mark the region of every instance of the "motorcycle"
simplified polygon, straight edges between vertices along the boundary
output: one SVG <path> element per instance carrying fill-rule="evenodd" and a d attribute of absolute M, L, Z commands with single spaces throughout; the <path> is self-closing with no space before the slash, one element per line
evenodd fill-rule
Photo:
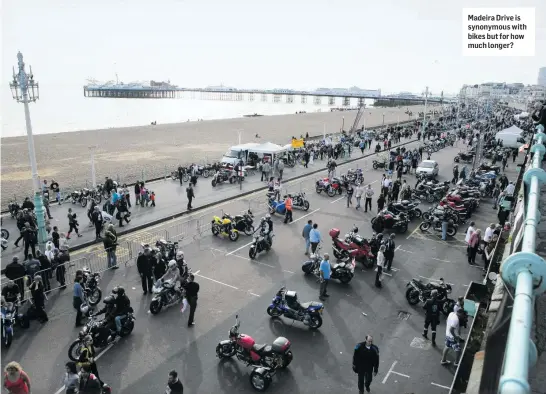
<path fill-rule="evenodd" d="M 343 191 L 343 183 L 337 178 L 333 178 L 331 182 L 328 177 L 320 180 L 317 180 L 316 185 L 316 192 L 320 194 L 323 191 L 325 191 L 329 197 L 333 197 L 337 194 L 341 195 Z"/>
<path fill-rule="evenodd" d="M 388 168 L 388 162 L 386 161 L 381 161 L 373 160 L 372 165 L 373 169 L 375 170 L 380 169 L 384 169 Z"/>
<path fill-rule="evenodd" d="M 409 219 L 408 215 L 404 213 L 400 213 L 399 215 L 394 215 L 393 213 L 386 210 L 384 210 L 371 220 L 372 228 L 376 233 L 382 233 L 386 229 L 391 229 L 399 233 L 403 233 L 407 232 L 408 228 Z"/>
<path fill-rule="evenodd" d="M 15 201 L 11 201 L 8 205 L 8 207 L 10 214 L 12 218 L 16 218 L 18 213 L 21 209 L 20 205 Z"/>
<path fill-rule="evenodd" d="M 422 231 L 427 231 L 432 228 L 435 231 L 442 232 L 442 220 L 429 220 L 427 221 L 423 221 L 418 228 Z M 458 226 L 459 225 L 453 222 L 455 221 L 450 219 L 448 223 L 447 233 L 446 231 L 447 236 L 454 237 L 457 232 Z"/>
<path fill-rule="evenodd" d="M 284 200 L 280 201 L 276 201 L 274 198 L 275 194 L 276 193 L 270 192 L 268 194 L 267 192 L 268 202 L 269 212 L 272 216 L 276 213 L 283 215 L 286 213 L 285 203 Z"/>
<path fill-rule="evenodd" d="M 418 208 L 418 204 L 407 200 L 402 200 L 401 202 L 389 203 L 387 207 L 388 210 L 396 215 L 402 213 L 407 214 L 410 220 L 421 217 L 423 212 Z"/>
<path fill-rule="evenodd" d="M 158 239 L 160 240 L 157 240 L 155 245 L 160 251 L 162 256 L 168 261 L 175 259 L 176 254 L 178 250 L 178 242 L 167 241 L 163 239 Z"/>
<path fill-rule="evenodd" d="M 438 292 L 437 300 L 441 310 L 444 315 L 447 316 L 452 312 L 455 305 L 455 301 L 447 297 L 453 291 L 450 285 L 445 283 L 443 278 L 440 278 L 439 283 L 429 283 L 425 284 L 419 279 L 414 279 L 407 283 L 406 298 L 410 305 L 415 305 L 420 302 L 424 303 L 431 298 L 430 294 L 432 290 L 437 290 Z"/>
<path fill-rule="evenodd" d="M 257 254 L 263 251 L 269 251 L 272 246 L 272 237 L 267 236 L 262 234 L 258 235 L 260 236 L 255 236 L 253 242 L 250 247 L 249 252 L 249 259 L 255 259 Z"/>
<path fill-rule="evenodd" d="M 227 219 L 231 220 L 234 225 L 236 230 L 244 233 L 249 236 L 250 236 L 254 233 L 255 229 L 253 225 L 253 215 L 250 209 L 241 215 L 237 215 L 234 217 L 226 213 L 222 217 L 222 219 Z"/>
<path fill-rule="evenodd" d="M 229 339 L 220 341 L 216 348 L 217 357 L 221 359 L 226 359 L 235 356 L 248 366 L 252 366 L 253 370 L 250 375 L 250 382 L 254 389 L 261 392 L 265 391 L 269 386 L 276 371 L 280 369 L 285 369 L 291 362 L 293 358 L 290 341 L 282 336 L 275 339 L 272 344 L 256 344 L 253 338 L 248 335 L 239 333 L 240 326 L 240 322 L 236 314 L 236 324 L 228 331 Z"/>
<path fill-rule="evenodd" d="M 219 184 L 229 181 L 230 185 L 234 180 L 233 174 L 232 176 L 233 171 L 229 169 L 221 169 L 217 171 L 216 171 L 212 178 L 211 184 L 214 187 Z"/>
<path fill-rule="evenodd" d="M 87 198 L 85 198 L 82 191 L 80 191 L 76 190 L 72 192 L 70 196 L 70 201 L 73 203 L 71 204 L 75 204 L 79 203 L 82 207 L 86 207 L 87 203 Z"/>
<path fill-rule="evenodd" d="M 85 346 L 85 336 L 90 335 L 93 339 L 93 343 L 96 348 L 103 348 L 114 342 L 115 339 L 115 335 L 109 335 L 103 339 L 104 335 L 100 335 L 104 330 L 108 330 L 109 328 L 103 326 L 103 321 L 98 319 L 94 316 L 90 316 L 87 322 L 79 333 L 77 338 L 70 346 L 68 352 L 68 356 L 70 360 L 76 362 L 78 361 L 82 350 Z M 128 336 L 133 331 L 135 318 L 133 314 L 134 312 L 130 306 L 129 311 L 121 321 L 122 329 L 121 327 L 120 337 Z"/>
<path fill-rule="evenodd" d="M 350 182 L 358 186 L 365 181 L 363 176 L 362 169 L 349 169 L 346 175 L 345 176 L 348 182 Z"/>
<path fill-rule="evenodd" d="M 175 285 L 169 281 L 164 281 L 158 280 L 154 285 L 152 289 L 153 296 L 152 300 L 150 304 L 150 312 L 155 315 L 159 313 L 163 307 L 169 307 L 178 303 L 182 301 L 183 297 L 182 292 L 175 289 Z"/>
<path fill-rule="evenodd" d="M 345 241 L 339 238 L 340 230 L 335 228 L 333 228 L 328 232 L 332 239 L 333 245 L 332 245 L 334 257 L 339 260 L 347 260 L 351 258 L 362 263 L 365 268 L 372 268 L 375 263 L 375 257 L 371 252 L 371 248 L 366 240 L 361 237 L 353 231 L 352 233 L 346 235 Z"/>
<path fill-rule="evenodd" d="M 188 182 L 190 177 L 188 172 L 187 168 L 182 168 L 182 181 L 184 182 Z M 178 170 L 176 170 L 171 172 L 171 179 L 174 180 L 179 180 L 179 174 Z"/>
<path fill-rule="evenodd" d="M 483 163 L 478 167 L 478 171 L 482 171 L 487 172 L 494 171 L 497 176 L 499 174 L 501 170 L 500 166 L 495 165 L 491 165 L 484 163 Z"/>
<path fill-rule="evenodd" d="M 285 317 L 302 322 L 312 329 L 317 329 L 321 327 L 323 321 L 321 316 L 324 310 L 323 304 L 319 302 L 309 302 L 300 304 L 297 298 L 297 293 L 294 291 L 287 291 L 286 287 L 282 287 L 276 294 L 272 301 L 271 305 L 267 309 L 267 314 L 273 317 L 279 317 L 284 315 Z"/>
<path fill-rule="evenodd" d="M 94 306 L 98 304 L 102 298 L 102 292 L 99 286 L 100 277 L 100 273 L 92 273 L 86 266 L 82 269 L 84 277 L 84 289 L 85 295 L 88 301 L 89 305 Z"/>
<path fill-rule="evenodd" d="M 351 281 L 354 276 L 354 272 L 356 264 L 354 257 L 352 260 L 348 259 L 339 263 L 332 265 L 331 275 L 330 279 L 335 279 L 339 280 L 342 284 L 347 284 Z M 320 264 L 323 258 L 317 253 L 310 255 L 310 259 L 302 264 L 302 271 L 306 274 L 314 274 L 318 279 L 320 276 L 319 272 Z"/>
<path fill-rule="evenodd" d="M 20 327 L 25 329 L 29 327 L 29 319 L 24 315 L 18 313 L 19 309 L 18 303 L 10 302 L 6 302 L 1 308 L 1 318 L 0 322 L 1 328 L 1 337 L 2 343 L 5 348 L 10 348 L 13 338 L 14 330 L 14 326 L 18 325 Z"/>
<path fill-rule="evenodd" d="M 10 235 L 9 231 L 6 229 L 2 228 L 1 231 L 1 238 L 6 239 L 4 240 L 8 240 Z"/>
<path fill-rule="evenodd" d="M 305 192 L 301 192 L 299 193 L 295 193 L 292 197 L 293 203 L 293 207 L 296 208 L 306 211 L 308 211 L 310 207 L 310 203 L 309 202 L 306 198 Z"/>
<path fill-rule="evenodd" d="M 474 159 L 474 155 L 476 155 L 472 152 L 470 152 L 466 153 L 462 152 L 455 155 L 454 159 L 455 160 L 453 161 L 458 163 L 462 161 L 463 162 L 471 163 Z"/>
<path fill-rule="evenodd" d="M 239 231 L 235 227 L 234 223 L 230 219 L 226 218 L 223 219 L 217 216 L 213 216 L 213 219 L 211 223 L 211 228 L 212 234 L 216 236 L 222 234 L 228 235 L 229 239 L 234 242 L 238 240 L 239 236 Z"/>

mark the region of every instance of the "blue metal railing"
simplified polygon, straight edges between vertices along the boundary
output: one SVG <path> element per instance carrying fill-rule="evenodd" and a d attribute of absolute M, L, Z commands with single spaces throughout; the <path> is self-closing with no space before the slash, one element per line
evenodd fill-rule
<path fill-rule="evenodd" d="M 542 162 L 546 149 L 543 144 L 546 140 L 543 126 L 539 125 L 534 138 L 535 142 L 530 151 L 534 154 L 529 168 L 524 174 L 523 178 L 525 185 L 525 215 L 522 250 L 509 256 L 501 266 L 502 280 L 516 289 L 504 361 L 504 370 L 500 380 L 499 389 L 500 394 L 530 394 L 530 386 L 528 382 L 529 368 L 535 364 L 537 359 L 537 350 L 530 337 L 533 321 L 533 309 L 535 297 L 546 291 L 546 261 L 535 253 L 536 249 L 537 226 L 540 220 L 539 206 L 541 186 L 546 183 L 546 173 L 542 168 Z"/>

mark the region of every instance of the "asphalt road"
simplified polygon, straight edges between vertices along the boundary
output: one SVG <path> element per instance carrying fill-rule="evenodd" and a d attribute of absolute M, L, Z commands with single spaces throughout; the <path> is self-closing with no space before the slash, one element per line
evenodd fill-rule
<path fill-rule="evenodd" d="M 318 300 L 318 282 L 304 276 L 300 267 L 305 258 L 301 232 L 307 218 L 318 223 L 324 240 L 322 252 L 331 252 L 328 230 L 335 226 L 346 232 L 356 223 L 365 237 L 371 235 L 370 214 L 345 207 L 345 200 L 316 194 L 312 190 L 316 176 L 311 176 L 296 187 L 311 190 L 308 194 L 311 205 L 309 212 L 295 212 L 293 223 L 285 225 L 276 217 L 274 249 L 251 262 L 248 258 L 248 238 L 243 236 L 235 243 L 205 233 L 184 245 L 184 251 L 201 287 L 195 327 L 186 328 L 187 316 L 174 307 L 154 316 L 147 314 L 150 296 L 143 296 L 135 264 L 112 272 L 105 272 L 101 283 L 104 293 L 119 284 L 126 287 L 136 314 L 135 330 L 100 356 L 98 364 L 101 377 L 118 393 L 144 394 L 164 392 L 168 371 L 176 369 L 188 393 L 254 393 L 249 381 L 250 369 L 236 360 L 221 363 L 215 355 L 216 343 L 226 338 L 237 313 L 242 320 L 241 331 L 253 337 L 257 343 L 271 342 L 278 336 L 285 336 L 292 342 L 294 359 L 289 368 L 276 376 L 267 392 L 273 393 L 290 392 L 309 393 L 356 392 L 356 377 L 351 368 L 354 345 L 370 333 L 382 352 L 379 373 L 372 384 L 372 393 L 447 393 L 454 373 L 454 368 L 439 365 L 445 329 L 444 321 L 438 328 L 438 348 L 434 348 L 420 337 L 424 316 L 421 306 L 411 307 L 405 299 L 406 284 L 412 277 L 443 278 L 453 285 L 453 298 L 464 294 L 469 282 L 483 280 L 482 270 L 466 264 L 463 232 L 465 225 L 452 241 L 444 242 L 435 235 L 421 234 L 414 221 L 405 235 L 398 235 L 392 276 L 385 276 L 383 289 L 374 288 L 374 271 L 358 271 L 349 285 L 332 282 L 329 288 L 330 298 L 325 302 L 324 325 L 315 333 L 299 323 L 283 319 L 271 319 L 265 311 L 276 291 L 283 285 L 298 292 L 300 301 Z M 67 288 L 65 297 L 54 291 L 49 302 L 50 322 L 42 326 L 34 322 L 27 333 L 18 332 L 10 350 L 2 352 L 2 364 L 12 360 L 19 360 L 34 382 L 33 394 L 52 394 L 59 389 L 68 347 L 76 337 L 71 291 Z M 447 148 L 431 156 L 440 163 L 441 178 L 449 179 L 456 148 Z M 495 212 L 488 201 L 484 201 L 473 218 L 481 229 L 495 220 Z M 215 209 L 233 212 L 245 209 L 254 197 L 248 196 Z M 370 170 L 365 173 L 365 182 L 373 183 L 376 194 L 382 172 Z M 514 180 L 517 168 L 511 165 L 506 172 Z M 162 230 L 161 226 L 148 232 L 149 237 Z M 408 181 L 414 182 L 414 176 L 407 176 Z"/>

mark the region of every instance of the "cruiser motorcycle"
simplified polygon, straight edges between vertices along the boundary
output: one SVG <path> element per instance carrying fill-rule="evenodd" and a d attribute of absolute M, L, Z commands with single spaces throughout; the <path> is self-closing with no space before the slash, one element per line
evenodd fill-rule
<path fill-rule="evenodd" d="M 80 191 L 76 190 L 71 193 L 70 198 L 70 202 L 73 204 L 77 204 L 79 203 L 82 207 L 86 207 L 87 203 L 87 198 L 83 195 L 83 191 Z"/>
<path fill-rule="evenodd" d="M 262 234 L 255 236 L 253 242 L 250 247 L 249 252 L 249 259 L 255 259 L 258 253 L 265 251 L 269 251 L 272 247 L 272 239 L 273 235 L 270 237 Z"/>
<path fill-rule="evenodd" d="M 335 279 L 339 280 L 342 284 L 347 284 L 351 281 L 354 276 L 354 274 L 356 263 L 355 258 L 351 259 L 346 259 L 345 261 L 331 265 L 332 269 L 330 279 Z M 319 269 L 322 258 L 319 254 L 315 253 L 310 256 L 310 260 L 307 261 L 302 264 L 302 271 L 306 274 L 312 274 L 319 278 L 320 278 Z"/>
<path fill-rule="evenodd" d="M 158 280 L 154 285 L 152 290 L 153 296 L 152 300 L 150 304 L 150 312 L 155 315 L 159 313 L 163 307 L 169 307 L 178 303 L 182 301 L 183 297 L 182 292 L 175 289 L 175 285 L 169 281 L 164 281 Z M 191 269 L 187 269 L 191 272 Z"/>
<path fill-rule="evenodd" d="M 314 302 L 300 303 L 297 298 L 297 293 L 294 291 L 289 291 L 283 286 L 276 294 L 267 310 L 268 315 L 272 317 L 277 317 L 284 316 L 288 318 L 302 322 L 312 329 L 317 329 L 321 327 L 323 321 L 321 316 L 323 312 L 324 308 L 323 304 L 319 302 Z"/>
<path fill-rule="evenodd" d="M 293 204 L 293 208 L 302 209 L 300 210 L 308 211 L 310 207 L 310 203 L 309 202 L 306 198 L 305 192 L 300 192 L 292 195 Z"/>
<path fill-rule="evenodd" d="M 250 382 L 254 389 L 261 392 L 266 391 L 270 384 L 277 370 L 284 369 L 290 364 L 293 358 L 290 341 L 282 336 L 275 339 L 272 344 L 257 344 L 251 336 L 240 333 L 240 321 L 236 314 L 236 324 L 228 331 L 229 339 L 220 341 L 216 348 L 217 357 L 224 359 L 232 358 L 234 355 L 248 366 L 252 366 L 253 370 L 250 375 Z"/>
<path fill-rule="evenodd" d="M 439 302 L 442 313 L 447 316 L 452 312 L 455 305 L 455 301 L 447 297 L 453 291 L 450 285 L 445 283 L 443 278 L 440 278 L 439 283 L 424 283 L 419 279 L 413 278 L 407 285 L 406 298 L 410 305 L 416 305 L 420 302 L 424 303 L 431 298 L 430 294 L 433 289 L 438 291 L 437 301 Z"/>
<path fill-rule="evenodd" d="M 431 218 L 430 220 L 426 220 L 421 223 L 419 227 L 420 231 L 427 231 L 432 228 L 433 230 L 438 232 L 442 232 L 442 221 L 438 219 L 434 220 L 436 218 Z M 455 236 L 458 228 L 458 224 L 454 223 L 454 220 L 450 219 L 448 222 L 448 226 L 446 234 L 451 237 Z"/>
<path fill-rule="evenodd" d="M 235 228 L 235 224 L 230 219 L 226 218 L 221 218 L 218 216 L 213 216 L 213 219 L 211 223 L 211 228 L 212 234 L 216 236 L 219 235 L 227 235 L 229 239 L 233 242 L 237 241 L 239 237 L 239 231 Z"/>
<path fill-rule="evenodd" d="M 98 304 L 102 298 L 102 292 L 99 286 L 100 278 L 100 273 L 92 273 L 88 267 L 85 267 L 82 269 L 84 277 L 84 289 L 85 295 L 88 301 L 89 305 L 94 306 Z"/>
<path fill-rule="evenodd" d="M 162 256 L 168 261 L 175 259 L 176 254 L 178 250 L 178 242 L 167 241 L 163 239 L 159 239 L 155 244 L 156 248 L 158 248 L 161 253 Z M 144 248 L 146 246 L 143 244 L 140 245 Z"/>

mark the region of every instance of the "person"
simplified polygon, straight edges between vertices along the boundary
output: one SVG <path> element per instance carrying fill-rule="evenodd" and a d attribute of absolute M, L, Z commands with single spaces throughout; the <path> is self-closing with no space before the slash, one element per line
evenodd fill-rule
<path fill-rule="evenodd" d="M 171 285 L 177 286 L 180 282 L 180 273 L 176 260 L 170 260 L 168 264 L 168 267 L 166 273 L 158 280 L 163 281 L 167 281 L 171 283 L 173 284 Z"/>
<path fill-rule="evenodd" d="M 162 277 L 165 273 L 167 269 L 167 265 L 166 260 L 162 257 L 160 253 L 156 253 L 156 252 L 152 250 L 151 256 L 153 267 L 154 278 L 157 280 Z"/>
<path fill-rule="evenodd" d="M 458 182 L 459 174 L 459 169 L 457 163 L 453 168 L 453 175 L 452 184 L 456 184 Z"/>
<path fill-rule="evenodd" d="M 447 240 L 447 232 L 449 224 L 449 218 L 446 211 L 445 210 L 442 216 L 441 228 L 442 232 L 442 240 L 445 241 Z"/>
<path fill-rule="evenodd" d="M 60 236 L 59 231 L 57 226 L 54 226 L 51 234 L 52 240 L 52 242 L 55 248 L 59 249 L 60 245 Z"/>
<path fill-rule="evenodd" d="M 73 307 L 77 311 L 75 327 L 78 327 L 84 324 L 80 321 L 82 320 L 82 316 L 81 305 L 85 302 L 84 291 L 81 283 L 84 277 L 80 276 L 76 276 L 73 288 Z"/>
<path fill-rule="evenodd" d="M 119 336 L 121 332 L 122 324 L 121 326 L 121 321 L 126 315 L 131 307 L 130 305 L 130 301 L 125 292 L 124 288 L 120 286 L 116 286 L 112 291 L 115 296 L 116 300 L 116 304 L 115 317 L 114 319 L 116 328 L 116 334 Z"/>
<path fill-rule="evenodd" d="M 292 199 L 291 194 L 288 194 L 284 202 L 285 202 L 285 206 L 286 212 L 284 222 L 285 224 L 289 222 L 288 221 L 292 222 L 293 221 L 292 212 L 293 203 Z M 279 163 L 283 163 L 282 159 Z"/>
<path fill-rule="evenodd" d="M 327 288 L 331 273 L 331 268 L 329 260 L 329 254 L 325 253 L 319 269 L 320 279 L 319 299 L 323 301 L 325 300 L 325 297 L 329 297 L 329 294 L 327 294 Z"/>
<path fill-rule="evenodd" d="M 385 196 L 381 193 L 378 198 L 377 200 L 378 212 L 381 212 L 383 210 L 385 203 Z"/>
<path fill-rule="evenodd" d="M 361 184 L 360 184 L 356 187 L 355 194 L 357 204 L 355 208 L 356 210 L 360 209 L 361 198 L 365 191 L 364 186 Z"/>
<path fill-rule="evenodd" d="M 199 288 L 199 283 L 195 282 L 195 278 L 193 274 L 189 274 L 188 281 L 185 286 L 186 296 L 190 309 L 189 313 L 188 322 L 188 328 L 195 324 L 194 320 L 194 316 L 197 305 L 198 296 Z"/>
<path fill-rule="evenodd" d="M 192 201 L 195 196 L 194 194 L 194 190 L 192 184 L 190 183 L 186 189 L 186 192 L 188 200 L 187 206 L 187 210 L 189 210 L 193 209 L 192 206 Z"/>
<path fill-rule="evenodd" d="M 96 351 L 93 344 L 93 339 L 91 335 L 86 335 L 84 339 L 84 346 L 81 350 L 80 355 L 78 359 L 78 365 L 81 367 L 88 367 L 90 371 L 94 374 L 102 387 L 104 383 L 100 378 L 95 360 L 96 356 Z"/>
<path fill-rule="evenodd" d="M 361 342 L 356 345 L 354 350 L 352 367 L 354 372 L 358 374 L 358 386 L 359 394 L 363 394 L 365 389 L 369 393 L 372 380 L 372 376 L 376 376 L 378 374 L 379 360 L 379 348 L 373 344 L 373 339 L 371 335 L 366 335 L 365 342 Z"/>
<path fill-rule="evenodd" d="M 1 292 L 3 300 L 8 303 L 13 303 L 17 302 L 20 291 L 18 286 L 14 281 L 10 280 L 8 280 L 8 284 L 7 282 L 2 289 L 2 292 Z"/>
<path fill-rule="evenodd" d="M 506 187 L 504 191 L 506 196 L 513 196 L 515 190 L 515 186 L 512 181 Z"/>
<path fill-rule="evenodd" d="M 65 364 L 65 368 L 66 372 L 63 380 L 63 384 L 65 388 L 65 394 L 77 394 L 79 390 L 80 378 L 77 372 L 77 368 L 75 362 L 70 361 Z"/>
<path fill-rule="evenodd" d="M 37 250 L 37 258 L 40 264 L 43 284 L 44 284 L 44 288 L 46 292 L 50 291 L 51 289 L 50 279 L 52 278 L 51 267 L 51 263 L 49 259 L 46 255 L 42 254 L 40 250 Z M 48 246 L 51 247 L 51 245 Z"/>
<path fill-rule="evenodd" d="M 137 181 L 134 186 L 135 201 L 135 205 L 138 206 L 139 206 L 140 202 L 140 194 L 141 190 L 139 181 Z M 180 184 L 182 185 L 182 177 L 183 176 L 179 176 L 180 180 Z M 180 173 L 178 174 L 180 175 Z"/>
<path fill-rule="evenodd" d="M 381 288 L 382 286 L 381 279 L 382 281 L 382 274 L 385 264 L 385 257 L 384 253 L 386 248 L 385 245 L 381 245 L 377 254 L 377 263 L 375 285 L 376 287 Z"/>
<path fill-rule="evenodd" d="M 311 244 L 310 241 L 310 231 L 311 231 L 313 227 L 312 228 L 313 223 L 312 220 L 308 220 L 307 224 L 304 227 L 302 231 L 302 237 L 304 238 L 305 242 L 305 255 L 309 255 L 309 249 Z"/>
<path fill-rule="evenodd" d="M 93 317 L 103 314 L 105 315 L 101 323 L 98 339 L 98 343 L 106 343 L 107 339 L 111 332 L 115 332 L 115 320 L 116 304 L 115 299 L 113 295 L 110 295 L 104 298 L 103 303 L 105 304 L 103 308 L 92 314 Z"/>
<path fill-rule="evenodd" d="M 313 228 L 310 230 L 309 237 L 310 242 L 311 246 L 311 252 L 314 254 L 316 252 L 318 245 L 321 241 L 321 235 L 319 230 L 318 229 L 318 225 L 317 223 L 313 223 Z"/>
<path fill-rule="evenodd" d="M 365 192 L 365 212 L 368 212 L 368 208 L 371 212 L 372 208 L 372 198 L 374 194 L 374 192 L 371 186 L 371 184 L 368 184 L 366 189 Z"/>
<path fill-rule="evenodd" d="M 69 208 L 68 211 L 67 218 L 68 216 L 69 226 L 69 230 L 67 233 L 66 238 L 70 240 L 70 235 L 73 230 L 74 230 L 78 237 L 82 237 L 82 234 L 80 234 L 78 228 L 78 224 L 75 213 L 72 213 L 72 208 Z"/>
<path fill-rule="evenodd" d="M 117 265 L 116 246 L 117 248 L 117 233 L 115 229 L 113 224 L 110 223 L 107 228 L 104 234 L 103 240 L 103 244 L 107 254 L 108 268 L 116 269 L 119 268 Z"/>
<path fill-rule="evenodd" d="M 26 261 L 22 264 L 24 265 L 27 278 L 27 285 L 30 286 L 30 281 L 35 277 L 33 276 L 41 270 L 40 261 L 35 258 L 31 255 L 30 254 L 26 256 Z"/>
<path fill-rule="evenodd" d="M 91 215 L 92 221 L 92 223 L 95 227 L 95 232 L 96 240 L 98 241 L 102 239 L 101 235 L 101 231 L 103 226 L 103 222 L 104 222 L 102 214 L 99 207 L 95 206 L 93 211 Z"/>
<path fill-rule="evenodd" d="M 169 372 L 166 394 L 183 394 L 183 386 L 181 382 L 178 378 L 178 373 L 174 370 L 173 370 Z"/>
<path fill-rule="evenodd" d="M 26 209 L 32 211 L 35 209 L 35 205 L 34 204 L 30 199 L 29 197 L 26 197 L 21 207 L 22 209 Z"/>
<path fill-rule="evenodd" d="M 493 223 L 491 223 L 489 227 L 486 228 L 483 241 L 484 241 L 485 246 L 486 245 L 490 243 L 493 237 L 493 233 L 496 227 L 497 226 Z"/>
<path fill-rule="evenodd" d="M 5 369 L 4 386 L 10 394 L 31 394 L 31 384 L 30 380 L 28 376 L 23 370 L 20 364 L 14 361 L 7 363 Z"/>
<path fill-rule="evenodd" d="M 143 252 L 143 253 L 138 256 L 137 261 L 137 269 L 139 274 L 141 278 L 141 282 L 144 296 L 149 292 L 152 293 L 153 285 L 153 280 L 152 276 L 153 272 L 153 262 L 151 254 L 151 249 L 148 247 L 146 247 Z"/>
<path fill-rule="evenodd" d="M 354 189 L 351 183 L 348 183 L 346 188 L 347 198 L 347 206 L 348 208 L 351 204 L 352 206 L 352 198 L 354 193 Z"/>
<path fill-rule="evenodd" d="M 428 331 L 429 325 L 431 328 L 431 342 L 433 346 L 436 346 L 436 328 L 439 323 L 440 315 L 440 307 L 437 300 L 438 292 L 437 290 L 431 290 L 431 298 L 426 301 L 423 307 L 426 315 L 425 320 L 423 334 L 422 334 L 424 338 L 428 339 Z"/>
<path fill-rule="evenodd" d="M 385 253 L 385 257 L 386 271 L 391 271 L 391 267 L 394 257 L 395 252 L 395 248 L 396 248 L 394 240 L 395 239 L 395 235 L 394 233 L 389 235 L 391 236 L 386 240 L 385 245 L 386 248 Z"/>
<path fill-rule="evenodd" d="M 481 240 L 481 230 L 479 229 L 474 232 L 470 238 L 468 245 L 469 245 L 469 249 L 468 262 L 469 264 L 474 265 L 476 256 Z"/>
<path fill-rule="evenodd" d="M 11 263 L 10 263 L 5 267 L 4 274 L 8 279 L 12 281 L 18 286 L 20 293 L 20 299 L 24 301 L 25 296 L 24 283 L 23 277 L 26 275 L 26 271 L 23 265 L 19 262 L 19 258 L 16 256 L 14 256 Z"/>
<path fill-rule="evenodd" d="M 24 256 L 28 256 L 29 247 L 32 252 L 32 256 L 35 257 L 36 255 L 37 232 L 37 229 L 31 225 L 28 221 L 24 223 L 24 227 L 22 231 L 24 244 Z"/>
<path fill-rule="evenodd" d="M 80 373 L 80 381 L 79 394 L 100 394 L 102 390 L 100 382 L 96 376 L 92 372 L 89 366 L 82 366 Z"/>
<path fill-rule="evenodd" d="M 455 365 L 457 368 L 461 354 L 461 348 L 460 343 L 462 339 L 458 334 L 460 324 L 460 320 L 464 319 L 465 312 L 463 308 L 459 308 L 456 312 L 451 312 L 448 316 L 446 323 L 446 329 L 445 346 L 443 350 L 441 362 L 442 365 L 450 364 L 450 361 L 446 360 L 447 354 L 448 356 L 449 349 L 453 349 L 456 353 L 454 366 Z"/>
<path fill-rule="evenodd" d="M 467 245 L 467 254 L 468 256 L 470 252 L 470 248 L 469 243 L 471 237 L 476 230 L 474 226 L 475 226 L 475 222 L 473 221 L 471 221 L 469 226 L 466 231 L 465 236 L 465 241 Z"/>
<path fill-rule="evenodd" d="M 42 324 L 48 321 L 48 317 L 45 308 L 45 301 L 47 300 L 47 296 L 44 291 L 44 286 L 42 282 L 42 277 L 39 275 L 35 275 L 33 283 L 30 285 L 29 289 L 31 293 L 32 300 L 34 304 L 36 310 L 36 314 L 37 318 Z"/>

